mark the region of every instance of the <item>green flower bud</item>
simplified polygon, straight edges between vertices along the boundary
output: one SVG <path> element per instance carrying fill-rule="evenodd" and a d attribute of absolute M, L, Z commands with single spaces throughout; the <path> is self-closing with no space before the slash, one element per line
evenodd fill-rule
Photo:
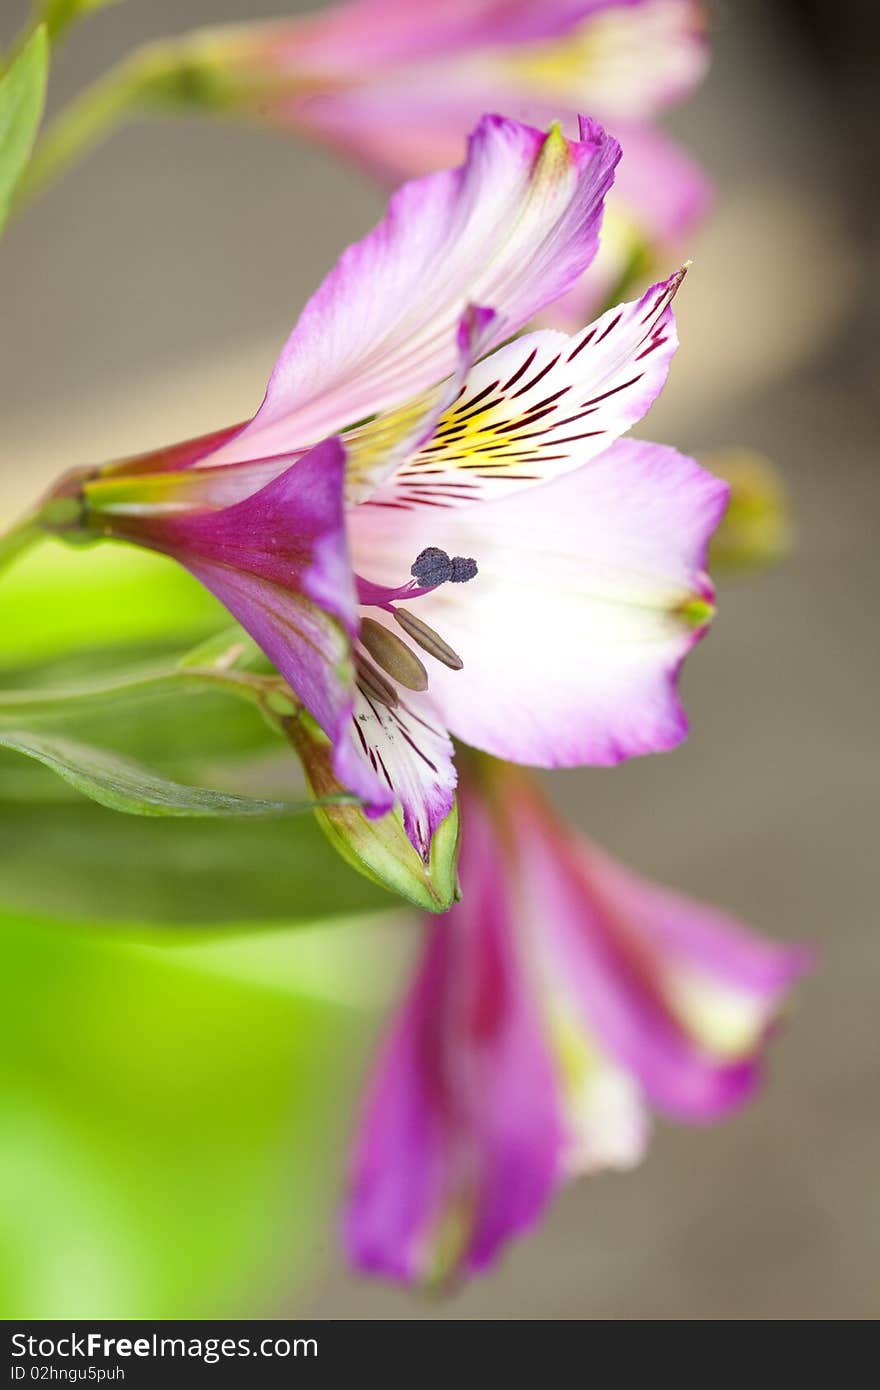
<path fill-rule="evenodd" d="M 437 913 L 447 910 L 458 898 L 457 865 L 459 834 L 459 819 L 457 803 L 433 836 L 429 862 L 425 862 L 412 845 L 404 829 L 402 814 L 397 808 L 379 819 L 368 819 L 358 805 L 341 804 L 319 808 L 314 813 L 328 839 L 350 865 L 369 879 L 426 911 Z M 303 712 L 281 722 L 302 763 L 307 781 L 316 798 L 330 797 L 344 792 L 332 769 L 332 750 L 330 741 L 308 714 Z"/>

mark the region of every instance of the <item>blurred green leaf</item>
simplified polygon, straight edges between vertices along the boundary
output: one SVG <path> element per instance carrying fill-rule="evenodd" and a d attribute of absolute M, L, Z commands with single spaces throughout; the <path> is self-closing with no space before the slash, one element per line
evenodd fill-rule
<path fill-rule="evenodd" d="M 203 687 L 194 665 L 219 662 L 242 638 L 228 627 L 228 615 L 177 565 L 121 545 L 77 551 L 52 543 L 18 561 L 0 582 L 0 722 L 11 733 L 22 727 L 116 750 L 124 757 L 145 761 L 172 781 L 194 782 L 273 802 L 308 797 L 298 762 L 255 706 Z M 65 914 L 80 921 L 153 922 L 164 929 L 215 923 L 244 933 L 258 926 L 390 907 L 395 900 L 342 865 L 311 816 L 293 820 L 128 818 L 77 800 L 57 776 L 0 747 L 0 900 L 23 911 Z M 247 642 L 236 662 L 257 676 L 255 654 Z M 57 696 L 65 682 L 80 693 L 77 705 Z M 97 693 L 99 679 L 116 688 L 111 699 Z M 22 716 L 19 691 L 28 686 L 28 718 Z M 188 643 L 201 639 L 201 648 L 181 656 Z"/>
<path fill-rule="evenodd" d="M 189 925 L 217 925 L 243 933 L 268 924 L 301 922 L 351 912 L 385 910 L 395 902 L 389 895 L 343 865 L 312 817 L 287 820 L 218 820 L 124 817 L 92 803 L 78 800 L 60 804 L 19 802 L 0 806 L 0 902 L 33 914 L 62 915 L 82 922 L 153 923 L 166 929 Z"/>
<path fill-rule="evenodd" d="M 46 29 L 38 27 L 0 78 L 0 231 L 6 220 L 12 196 L 30 157 L 44 107 L 48 66 L 48 46 Z"/>
<path fill-rule="evenodd" d="M 18 671 L 9 669 L 0 683 L 0 722 L 7 724 L 24 720 L 68 720 L 91 714 L 101 716 L 120 703 L 142 703 L 160 696 L 171 697 L 176 707 L 190 694 L 230 695 L 261 708 L 267 704 L 266 697 L 287 699 L 291 710 L 296 704 L 274 670 L 265 673 L 246 669 L 255 664 L 253 653 L 259 651 L 254 643 L 233 642 L 227 633 L 216 636 L 181 655 L 179 648 L 144 662 L 142 651 L 135 651 L 128 660 L 119 649 L 99 654 L 96 659 L 80 656 Z M 26 684 L 15 685 L 16 678 Z"/>
<path fill-rule="evenodd" d="M 46 661 L 84 650 L 94 659 L 102 649 L 116 645 L 153 644 L 165 651 L 169 643 L 187 644 L 205 639 L 213 630 L 228 627 L 228 614 L 193 578 L 171 560 L 133 547 L 107 544 L 77 548 L 49 540 L 20 558 L 0 579 L 0 672 L 30 662 Z"/>
<path fill-rule="evenodd" d="M 316 804 L 313 800 L 285 801 L 269 800 L 185 785 L 163 777 L 146 767 L 120 755 L 57 734 L 28 731 L 0 732 L 0 746 L 33 759 L 46 766 L 84 795 L 110 809 L 135 815 L 183 817 L 278 816 L 312 811 Z"/>
<path fill-rule="evenodd" d="M 96 11 L 122 1 L 120 0 L 44 0 L 39 6 L 40 16 L 46 25 L 50 41 L 54 42 L 73 22 Z"/>
<path fill-rule="evenodd" d="M 177 669 L 183 671 L 201 667 L 219 667 L 225 670 L 234 665 L 238 669 L 272 669 L 265 655 L 251 636 L 239 624 L 233 624 L 187 651 L 176 661 Z"/>
<path fill-rule="evenodd" d="M 367 1045 L 369 994 L 360 985 L 375 945 L 372 927 L 354 921 L 308 930 L 165 950 L 42 919 L 0 912 L 0 1117 L 4 1138 L 0 1158 L 0 1313 L 5 1319 L 277 1317 L 291 1310 L 291 1288 L 315 1268 L 316 1247 L 332 1240 L 334 1187 L 344 1151 L 355 1082 L 351 1069 Z"/>
<path fill-rule="evenodd" d="M 165 651 L 160 643 L 133 647 L 124 643 L 61 655 L 58 659 L 0 670 L 0 728 L 56 726 L 86 742 L 112 746 L 130 756 L 158 762 L 167 775 L 223 782 L 224 772 L 243 755 L 262 755 L 285 746 L 262 713 L 262 678 L 273 673 L 258 650 L 243 633 L 228 629 L 182 654 L 180 642 Z M 286 800 L 291 786 L 302 786 L 296 762 L 288 756 L 281 786 Z M 0 755 L 0 797 L 10 797 L 12 780 L 20 785 L 22 777 L 9 778 Z"/>
<path fill-rule="evenodd" d="M 169 687 L 176 698 L 157 698 L 163 684 L 157 681 L 153 698 L 111 698 L 103 685 L 105 696 L 68 705 L 54 697 L 67 677 L 79 675 L 79 658 L 12 674 L 31 681 L 30 707 L 23 707 L 18 692 L 0 691 L 0 729 L 13 731 L 19 726 L 53 732 L 101 747 L 111 747 L 126 756 L 149 763 L 168 778 L 271 800 L 306 800 L 309 796 L 299 764 L 256 706 L 210 690 Z M 0 801 L 68 801 L 77 795 L 72 788 L 36 763 L 0 749 Z M 115 670 L 111 679 L 119 689 L 133 691 L 144 687 L 120 685 Z"/>

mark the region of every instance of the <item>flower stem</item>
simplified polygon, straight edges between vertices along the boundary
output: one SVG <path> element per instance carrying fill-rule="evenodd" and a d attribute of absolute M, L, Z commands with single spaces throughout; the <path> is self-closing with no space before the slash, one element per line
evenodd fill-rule
<path fill-rule="evenodd" d="M 48 185 L 102 142 L 136 105 L 142 88 L 143 74 L 141 64 L 126 60 L 75 97 L 49 125 L 36 147 L 33 157 L 18 186 L 13 202 L 13 212 L 19 211 Z"/>
<path fill-rule="evenodd" d="M 116 1 L 114 0 L 33 0 L 30 16 L 6 52 L 0 58 L 0 73 L 10 67 L 40 25 L 45 25 L 49 42 L 54 48 L 70 27 L 93 11 Z"/>
<path fill-rule="evenodd" d="M 203 40 L 198 34 L 177 39 L 161 40 L 137 49 L 79 94 L 49 123 L 17 188 L 13 203 L 14 213 L 102 142 L 116 126 L 133 115 L 170 115 L 194 111 L 222 112 L 237 107 L 248 90 L 235 75 L 225 72 L 223 44 Z"/>
<path fill-rule="evenodd" d="M 21 554 L 45 535 L 36 518 L 32 515 L 6 533 L 0 536 L 0 571 L 13 562 Z"/>
<path fill-rule="evenodd" d="M 276 732 L 285 734 L 285 724 L 298 710 L 298 702 L 280 677 L 231 668 L 221 663 L 199 665 L 179 662 L 175 664 L 159 663 L 112 679 L 53 689 L 38 688 L 0 691 L 0 728 L 21 719 L 57 718 L 59 714 L 100 712 L 110 701 L 139 702 L 155 697 L 184 695 L 212 691 L 225 693 L 256 706 Z"/>
<path fill-rule="evenodd" d="M 62 476 L 49 492 L 42 498 L 33 511 L 9 531 L 0 535 L 0 571 L 38 541 L 48 535 L 73 538 L 79 530 L 82 513 L 80 488 L 84 470 L 76 469 Z"/>

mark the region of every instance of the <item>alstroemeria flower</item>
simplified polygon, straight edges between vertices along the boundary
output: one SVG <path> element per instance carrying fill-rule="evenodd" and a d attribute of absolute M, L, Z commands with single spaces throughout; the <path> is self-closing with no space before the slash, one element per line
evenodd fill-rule
<path fill-rule="evenodd" d="M 422 0 L 353 0 L 302 17 L 197 33 L 190 40 L 193 63 L 222 79 L 217 93 L 221 109 L 244 112 L 346 152 L 392 182 L 457 163 L 466 134 L 484 111 L 496 111 L 541 127 L 558 118 L 568 134 L 577 132 L 576 112 L 587 109 L 614 129 L 624 148 L 621 175 L 612 198 L 601 252 L 594 273 L 551 312 L 565 326 L 577 325 L 611 295 L 632 260 L 650 250 L 654 260 L 674 256 L 708 206 L 708 182 L 692 158 L 650 124 L 664 108 L 687 97 L 703 76 L 708 59 L 703 7 L 698 0 Z"/>
<path fill-rule="evenodd" d="M 465 166 L 403 186 L 376 230 L 347 251 L 305 309 L 273 372 L 263 404 L 251 423 L 115 467 L 84 485 L 85 524 L 94 532 L 121 537 L 171 553 L 203 580 L 259 642 L 334 744 L 335 774 L 378 815 L 399 801 L 411 841 L 427 859 L 432 834 L 452 807 L 455 780 L 450 733 L 497 756 L 542 765 L 605 764 L 676 745 L 687 729 L 674 684 L 680 664 L 710 617 L 712 591 L 704 571 L 705 545 L 724 508 L 727 488 L 673 449 L 618 438 L 641 417 L 662 387 L 677 342 L 670 302 L 681 274 L 609 312 L 578 336 L 542 331 L 499 345 L 578 278 L 595 252 L 601 208 L 618 154 L 616 143 L 587 121 L 578 142 L 490 116 L 477 127 Z"/>
<path fill-rule="evenodd" d="M 488 798 L 468 782 L 461 800 L 464 833 L 460 869 L 464 901 L 426 925 L 427 941 L 408 995 L 384 1042 L 364 1102 L 353 1154 L 343 1236 L 352 1262 L 368 1271 L 408 1282 L 444 1281 L 485 1270 L 510 1239 L 534 1225 L 559 1185 L 578 1174 L 637 1165 L 648 1143 L 651 1110 L 688 1122 L 712 1122 L 746 1101 L 760 1079 L 763 1048 L 790 987 L 812 964 L 809 950 L 766 942 L 725 914 L 639 877 L 557 822 L 524 772 L 498 766 L 492 771 Z"/>

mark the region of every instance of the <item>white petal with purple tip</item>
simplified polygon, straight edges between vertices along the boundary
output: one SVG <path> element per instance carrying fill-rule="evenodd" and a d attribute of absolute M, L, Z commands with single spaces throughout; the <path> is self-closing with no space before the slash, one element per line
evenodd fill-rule
<path fill-rule="evenodd" d="M 584 121 L 580 141 L 567 141 L 556 128 L 548 134 L 497 116 L 485 116 L 470 139 L 466 164 L 404 185 L 391 200 L 386 218 L 366 237 L 346 251 L 306 307 L 274 368 L 261 409 L 244 429 L 203 462 L 210 465 L 290 453 L 378 413 L 396 409 L 455 373 L 457 362 L 456 328 L 469 302 L 490 306 L 499 315 L 494 343 L 526 324 L 545 304 L 569 290 L 595 255 L 604 196 L 611 184 L 620 147 L 597 126 Z"/>
<path fill-rule="evenodd" d="M 644 415 L 664 385 L 678 343 L 671 301 L 685 273 L 681 271 L 652 287 L 638 300 L 612 308 L 576 337 L 549 330 L 525 335 L 480 361 L 468 374 L 465 387 L 439 420 L 432 436 L 368 501 L 368 506 L 445 508 L 501 497 L 580 467 L 605 450 Z"/>

